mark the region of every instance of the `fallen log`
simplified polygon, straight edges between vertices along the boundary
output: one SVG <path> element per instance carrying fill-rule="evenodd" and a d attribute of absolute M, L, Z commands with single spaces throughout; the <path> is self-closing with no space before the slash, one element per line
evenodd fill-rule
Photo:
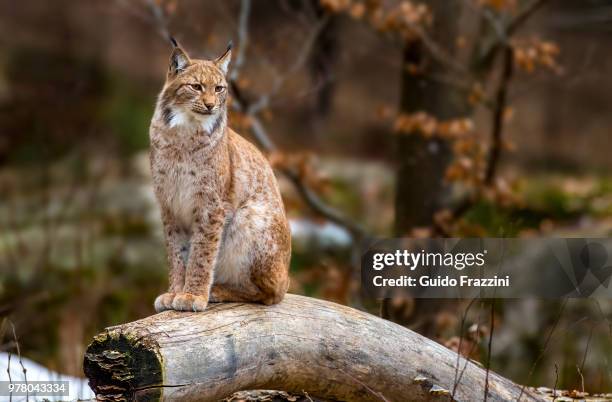
<path fill-rule="evenodd" d="M 483 401 L 486 387 L 489 401 L 515 401 L 521 396 L 521 401 L 547 400 L 527 389 L 521 393 L 521 386 L 492 372 L 487 375 L 486 370 L 435 342 L 393 323 L 351 308 L 316 299 L 288 294 L 282 303 L 272 306 L 236 303 L 211 304 L 208 310 L 202 313 L 168 311 L 130 323 L 108 328 L 94 339 L 85 353 L 84 371 L 99 400 L 154 400 L 217 401 L 240 390 L 275 389 L 331 400 L 354 401 L 417 401 L 440 400 Z"/>

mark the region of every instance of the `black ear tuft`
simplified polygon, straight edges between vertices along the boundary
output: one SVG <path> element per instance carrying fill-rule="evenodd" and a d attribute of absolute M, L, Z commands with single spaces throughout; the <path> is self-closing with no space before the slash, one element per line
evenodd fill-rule
<path fill-rule="evenodd" d="M 231 55 L 232 43 L 231 40 L 228 44 L 227 48 L 223 55 L 214 60 L 214 63 L 220 68 L 223 73 L 223 74 L 227 74 L 228 70 L 229 63 L 231 59 Z"/>
<path fill-rule="evenodd" d="M 178 47 L 178 44 L 174 37 L 170 36 L 169 38 L 171 43 L 175 48 Z"/>
<path fill-rule="evenodd" d="M 226 52 L 232 49 L 233 47 L 233 42 L 234 41 L 230 40 L 227 46 Z"/>

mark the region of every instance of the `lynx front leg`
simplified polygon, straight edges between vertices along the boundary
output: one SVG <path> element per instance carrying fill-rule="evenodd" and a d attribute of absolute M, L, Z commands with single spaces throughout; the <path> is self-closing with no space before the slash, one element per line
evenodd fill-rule
<path fill-rule="evenodd" d="M 225 218 L 225 213 L 221 207 L 205 211 L 194 211 L 196 217 L 191 240 L 191 250 L 188 262 L 183 293 L 177 294 L 173 301 L 174 310 L 191 311 L 204 311 L 208 303 L 210 290 L 213 280 L 214 266 L 217 259 Z M 207 205 L 219 205 L 215 203 L 207 203 Z"/>
<path fill-rule="evenodd" d="M 164 228 L 165 242 L 167 252 L 169 268 L 169 288 L 167 292 L 157 297 L 154 303 L 154 307 L 157 312 L 172 309 L 172 304 L 175 297 L 176 293 L 181 292 L 184 286 L 185 276 L 185 263 L 182 257 L 182 241 L 181 230 L 176 223 L 170 212 L 166 208 L 162 208 L 162 219 Z"/>

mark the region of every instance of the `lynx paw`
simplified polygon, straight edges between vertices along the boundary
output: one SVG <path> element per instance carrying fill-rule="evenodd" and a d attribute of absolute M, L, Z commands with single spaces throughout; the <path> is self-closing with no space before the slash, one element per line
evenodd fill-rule
<path fill-rule="evenodd" d="M 175 293 L 164 293 L 156 298 L 154 304 L 155 311 L 159 313 L 160 312 L 167 310 L 171 310 L 173 307 L 173 301 L 175 297 Z"/>
<path fill-rule="evenodd" d="M 203 296 L 199 295 L 195 295 L 190 293 L 178 293 L 172 303 L 172 307 L 174 310 L 185 311 L 195 311 L 193 312 L 203 311 L 206 309 L 208 302 L 208 297 Z"/>

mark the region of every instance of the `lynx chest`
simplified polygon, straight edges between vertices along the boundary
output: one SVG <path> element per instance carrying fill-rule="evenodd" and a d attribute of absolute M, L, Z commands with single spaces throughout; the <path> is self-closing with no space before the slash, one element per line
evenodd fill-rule
<path fill-rule="evenodd" d="M 159 153 L 154 159 L 153 165 L 155 189 L 159 200 L 163 207 L 167 208 L 180 225 L 187 229 L 190 228 L 194 218 L 194 209 L 197 205 L 198 201 L 197 193 L 201 193 L 202 189 L 198 189 L 201 185 L 201 176 L 198 181 L 198 168 L 194 161 L 187 159 L 169 158 L 163 153 Z"/>

